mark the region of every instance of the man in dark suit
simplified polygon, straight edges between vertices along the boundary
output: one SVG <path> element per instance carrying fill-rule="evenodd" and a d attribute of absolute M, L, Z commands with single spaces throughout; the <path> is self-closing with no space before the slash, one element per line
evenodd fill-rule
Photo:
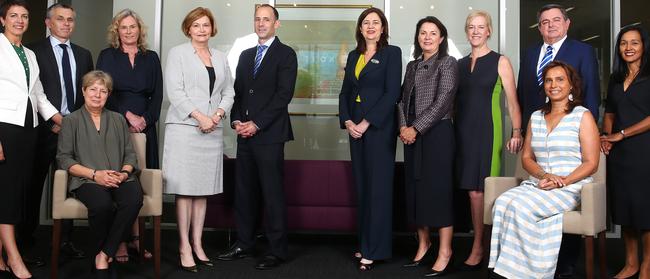
<path fill-rule="evenodd" d="M 250 256 L 255 240 L 255 228 L 258 216 L 259 196 L 263 197 L 266 236 L 270 245 L 270 252 L 257 263 L 256 269 L 268 269 L 278 266 L 287 258 L 286 207 L 283 187 L 284 163 L 284 146 L 286 141 L 294 140 L 287 106 L 293 97 L 297 73 L 297 59 L 295 51 L 275 37 L 275 31 L 280 25 L 278 11 L 272 6 L 265 4 L 260 6 L 255 10 L 254 26 L 258 39 L 258 46 L 243 51 L 238 62 L 234 87 L 236 96 L 231 113 L 232 126 L 238 134 L 238 141 L 236 165 L 236 182 L 234 206 L 235 218 L 238 230 L 238 241 L 227 251 L 217 257 L 221 260 L 231 260 Z"/>
<path fill-rule="evenodd" d="M 554 60 L 564 61 L 574 67 L 579 73 L 582 81 L 583 105 L 590 110 L 595 119 L 598 119 L 600 100 L 600 91 L 598 62 L 594 50 L 591 46 L 576 40 L 567 38 L 567 33 L 570 23 L 567 12 L 561 5 L 549 4 L 542 7 L 538 12 L 537 17 L 539 30 L 544 42 L 528 48 L 522 56 L 519 73 L 517 93 L 522 111 L 522 131 L 526 131 L 529 119 L 533 112 L 540 109 L 545 102 L 545 94 L 543 90 L 541 73 L 545 65 Z M 580 246 L 580 236 L 564 234 L 556 272 L 556 278 L 572 278 Z"/>
<path fill-rule="evenodd" d="M 588 108 L 596 120 L 598 120 L 600 100 L 600 88 L 598 63 L 595 51 L 591 46 L 574 39 L 566 38 L 570 23 L 566 10 L 561 5 L 550 4 L 542 7 L 537 13 L 538 28 L 544 41 L 524 51 L 520 65 L 517 93 L 522 111 L 522 130 L 526 131 L 528 121 L 532 113 L 542 107 L 546 100 L 541 81 L 538 77 L 538 71 L 541 75 L 542 68 L 551 61 L 556 60 L 562 61 L 571 65 L 579 72 L 582 81 L 583 105 Z"/>
<path fill-rule="evenodd" d="M 84 102 L 81 85 L 83 76 L 88 72 L 93 70 L 93 63 L 91 53 L 87 50 L 69 41 L 75 26 L 75 11 L 70 5 L 58 3 L 48 7 L 45 23 L 50 32 L 51 36 L 27 46 L 35 52 L 40 71 L 40 78 L 47 98 L 64 116 L 80 108 Z M 24 221 L 18 228 L 17 234 L 21 237 L 22 249 L 28 249 L 34 245 L 35 240 L 33 234 L 39 224 L 39 218 L 41 199 L 44 183 L 56 154 L 58 133 L 60 127 L 52 122 L 40 119 L 38 142 L 33 174 L 31 185 L 28 190 Z M 83 252 L 75 248 L 69 238 L 72 227 L 72 219 L 63 222 L 61 252 L 68 257 L 77 259 L 86 257 Z M 33 257 L 32 262 L 37 265 L 45 264 L 39 257 Z"/>

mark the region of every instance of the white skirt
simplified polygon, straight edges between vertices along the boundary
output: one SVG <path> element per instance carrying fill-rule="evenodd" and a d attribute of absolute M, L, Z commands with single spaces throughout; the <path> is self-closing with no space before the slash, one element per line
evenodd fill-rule
<path fill-rule="evenodd" d="M 213 132 L 206 134 L 202 133 L 197 127 L 179 124 L 166 124 L 165 132 L 162 169 L 164 189 L 164 193 L 171 194 L 193 196 L 202 196 L 218 194 L 223 192 L 223 128 L 219 127 Z"/>

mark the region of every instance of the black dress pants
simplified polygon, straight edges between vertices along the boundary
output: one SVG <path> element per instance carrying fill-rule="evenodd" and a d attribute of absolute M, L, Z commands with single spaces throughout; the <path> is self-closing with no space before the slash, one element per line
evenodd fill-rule
<path fill-rule="evenodd" d="M 34 161 L 31 181 L 26 190 L 26 199 L 24 211 L 24 219 L 16 228 L 22 249 L 30 249 L 35 243 L 33 234 L 39 225 L 39 221 L 42 195 L 46 178 L 52 168 L 56 169 L 56 164 L 55 159 L 57 148 L 58 136 L 52 132 L 44 120 L 40 119 L 41 123 L 38 127 L 38 136 Z M 73 226 L 73 220 L 64 219 L 62 223 L 61 237 L 62 243 L 69 242 Z M 47 185 L 52 185 L 51 180 Z"/>
<path fill-rule="evenodd" d="M 93 256 L 102 251 L 110 257 L 114 256 L 120 243 L 131 228 L 143 204 L 143 193 L 141 185 L 138 181 L 130 181 L 122 183 L 118 188 L 108 188 L 92 183 L 87 183 L 80 186 L 75 192 L 78 199 L 88 208 L 88 222 L 96 245 L 91 255 Z"/>
<path fill-rule="evenodd" d="M 235 199 L 234 203 L 235 219 L 238 231 L 238 237 L 237 246 L 246 249 L 250 248 L 254 245 L 256 225 L 258 221 L 260 198 L 260 194 L 264 202 L 265 233 L 269 242 L 271 254 L 282 259 L 286 259 L 288 254 L 287 225 L 287 212 L 285 198 L 283 176 L 284 178 L 284 143 L 264 144 L 259 145 L 239 142 L 237 150 Z"/>

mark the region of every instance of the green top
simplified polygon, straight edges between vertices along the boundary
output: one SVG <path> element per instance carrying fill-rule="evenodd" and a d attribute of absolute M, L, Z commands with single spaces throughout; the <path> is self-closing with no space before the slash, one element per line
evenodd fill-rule
<path fill-rule="evenodd" d="M 138 166 L 136 154 L 130 139 L 130 133 L 125 119 L 118 113 L 105 109 L 101 112 L 100 121 L 100 130 L 96 129 L 94 122 L 86 108 L 82 107 L 63 118 L 62 128 L 58 137 L 58 148 L 56 158 L 60 168 L 67 171 L 71 166 L 78 164 L 96 170 L 109 170 L 120 171 L 125 164 L 134 167 L 134 171 L 126 181 L 135 180 Z M 73 191 L 85 183 L 96 183 L 90 179 L 73 176 L 69 176 L 68 191 Z"/>
<path fill-rule="evenodd" d="M 22 63 L 24 67 L 26 77 L 26 81 L 29 88 L 30 80 L 30 72 L 29 65 L 24 49 L 22 45 L 18 46 L 12 44 L 13 47 Z"/>

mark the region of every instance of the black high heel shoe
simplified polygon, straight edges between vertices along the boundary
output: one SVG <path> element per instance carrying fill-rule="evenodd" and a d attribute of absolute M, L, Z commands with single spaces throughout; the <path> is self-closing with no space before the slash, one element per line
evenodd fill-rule
<path fill-rule="evenodd" d="M 448 263 L 443 270 L 440 271 L 432 269 L 430 273 L 425 274 L 424 277 L 439 277 L 444 276 L 450 274 L 453 268 L 453 256 L 449 261 Z"/>
<path fill-rule="evenodd" d="M 16 275 L 11 268 L 7 265 L 6 268 L 7 269 L 1 270 L 0 275 L 2 275 L 3 277 L 1 278 L 5 278 L 4 276 L 8 276 L 10 278 L 15 278 L 22 279 Z M 22 278 L 23 279 L 32 278 L 33 276 L 32 277 Z"/>
<path fill-rule="evenodd" d="M 421 265 L 422 263 L 422 262 L 428 254 L 430 250 L 430 245 L 429 247 L 423 256 L 418 260 L 410 261 L 412 262 L 403 265 L 403 267 L 417 267 Z"/>
<path fill-rule="evenodd" d="M 196 264 L 191 266 L 185 266 L 183 265 L 179 254 L 179 265 L 181 269 L 182 270 L 187 272 L 196 273 L 198 272 L 198 268 Z"/>
<path fill-rule="evenodd" d="M 480 262 L 474 265 L 470 265 L 464 262 L 463 262 L 459 268 L 460 271 L 477 271 L 481 269 L 483 265 L 483 258 Z"/>
<path fill-rule="evenodd" d="M 208 258 L 208 260 L 202 260 L 198 257 L 194 251 L 192 251 L 193 256 L 196 262 L 197 262 L 202 265 L 212 267 L 214 266 L 214 262 L 212 261 Z"/>

